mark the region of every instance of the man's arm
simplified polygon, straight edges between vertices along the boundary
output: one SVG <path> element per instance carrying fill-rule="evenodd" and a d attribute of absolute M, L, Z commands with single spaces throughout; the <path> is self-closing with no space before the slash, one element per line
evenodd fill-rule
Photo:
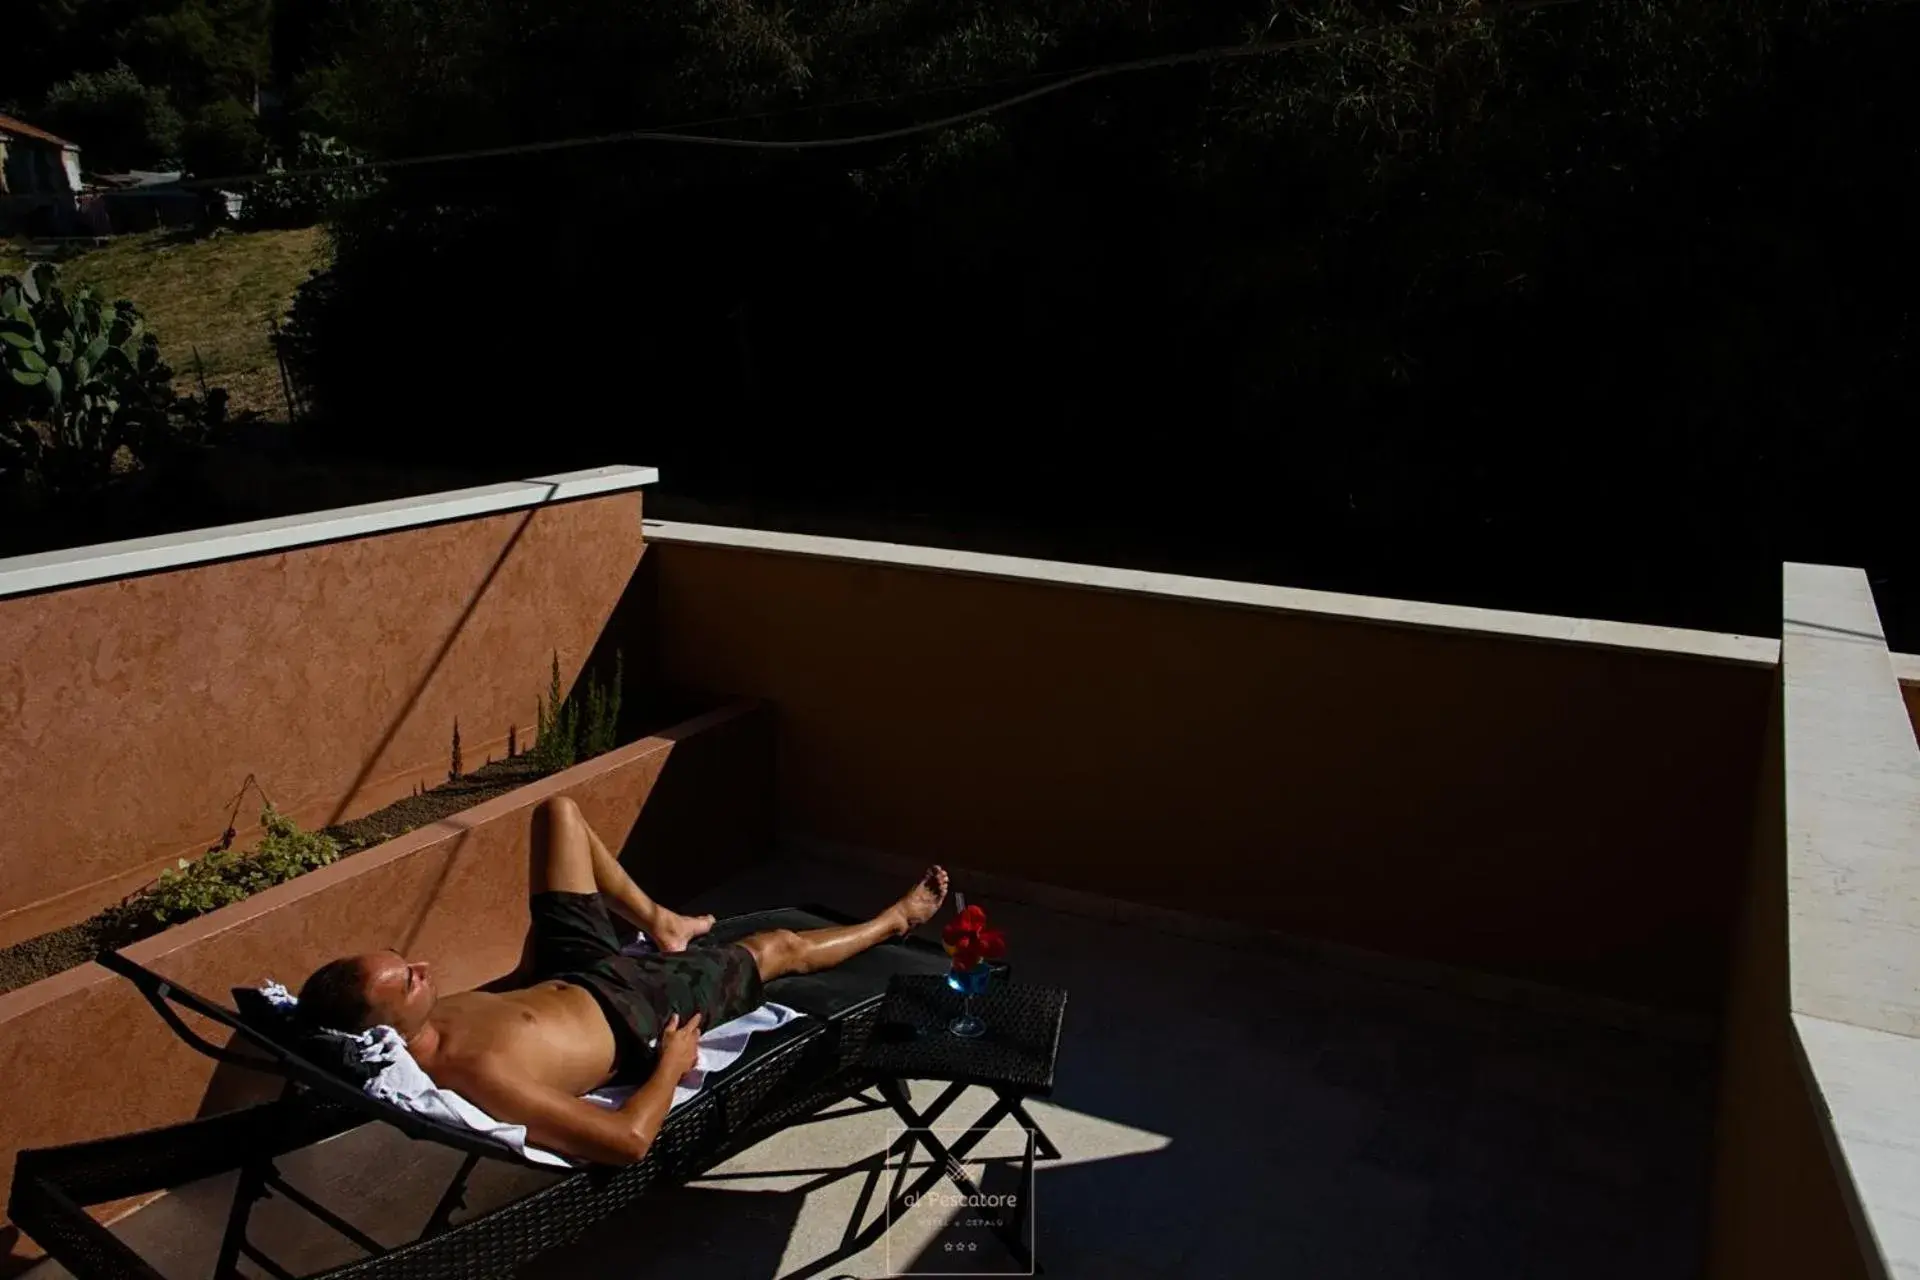
<path fill-rule="evenodd" d="M 645 1157 L 667 1114 L 675 1085 L 685 1069 L 667 1075 L 672 1065 L 662 1061 L 647 1080 L 619 1109 L 612 1109 L 572 1096 L 512 1069 L 488 1063 L 466 1073 L 452 1087 L 496 1119 L 527 1128 L 527 1145 L 581 1160 L 608 1165 L 627 1165 Z"/>

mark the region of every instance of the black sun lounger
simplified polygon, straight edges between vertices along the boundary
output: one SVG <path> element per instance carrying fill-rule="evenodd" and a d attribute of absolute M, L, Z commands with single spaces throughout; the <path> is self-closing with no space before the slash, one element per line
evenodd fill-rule
<path fill-rule="evenodd" d="M 543 1252 L 570 1242 L 654 1187 L 687 1181 L 779 1130 L 859 1091 L 866 1083 L 854 1064 L 871 1031 L 888 982 L 897 973 L 944 973 L 948 960 L 938 945 L 911 938 L 875 947 L 828 972 L 783 978 L 766 985 L 767 998 L 808 1015 L 751 1039 L 743 1057 L 670 1114 L 644 1160 L 627 1167 L 587 1166 L 568 1172 L 532 1162 L 474 1132 L 420 1117 L 372 1098 L 355 1082 L 326 1069 L 228 1008 L 187 991 L 115 953 L 99 962 L 132 981 L 183 1041 L 214 1059 L 281 1076 L 287 1084 L 279 1099 L 224 1114 L 118 1137 L 19 1153 L 9 1206 L 11 1220 L 80 1280 L 161 1280 L 158 1272 L 86 1212 L 87 1206 L 172 1188 L 237 1169 L 241 1174 L 216 1270 L 219 1280 L 237 1276 L 241 1256 L 269 1275 L 290 1280 L 292 1274 L 247 1239 L 248 1218 L 254 1201 L 277 1192 L 365 1250 L 369 1256 L 319 1274 L 329 1278 L 400 1277 L 458 1280 L 506 1274 Z M 467 1157 L 416 1240 L 389 1250 L 280 1177 L 273 1162 L 288 1153 L 377 1120 L 412 1138 L 458 1149 Z M 454 1225 L 468 1178 L 483 1158 L 561 1174 L 557 1181 L 509 1204 Z M 813 906 L 762 912 L 722 920 L 709 937 L 722 943 L 768 928 L 804 929 L 849 922 L 841 914 Z M 228 1046 L 215 1046 L 185 1025 L 178 1008 L 230 1029 Z"/>

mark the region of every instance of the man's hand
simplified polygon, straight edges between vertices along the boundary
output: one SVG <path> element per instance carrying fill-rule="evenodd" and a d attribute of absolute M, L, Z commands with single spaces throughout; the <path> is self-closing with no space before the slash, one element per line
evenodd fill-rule
<path fill-rule="evenodd" d="M 619 1113 L 630 1126 L 627 1137 L 630 1160 L 640 1160 L 649 1149 L 668 1113 L 676 1085 L 693 1067 L 697 1059 L 702 1018 L 697 1013 L 683 1023 L 676 1014 L 670 1017 L 658 1040 L 654 1069 L 649 1078 L 621 1107 Z"/>
<path fill-rule="evenodd" d="M 677 1082 L 692 1070 L 697 1060 L 701 1030 L 702 1015 L 695 1013 L 685 1023 L 681 1023 L 677 1014 L 670 1017 L 659 1038 L 656 1073 Z"/>
<path fill-rule="evenodd" d="M 435 1081 L 456 1090 L 497 1119 L 526 1126 L 528 1145 L 598 1163 L 617 1165 L 634 1163 L 645 1157 L 668 1114 L 677 1084 L 697 1062 L 702 1019 L 697 1013 L 683 1023 L 677 1016 L 670 1018 L 658 1041 L 656 1062 L 650 1077 L 621 1107 L 612 1110 L 574 1097 L 535 1079 L 498 1054 L 467 1065 L 455 1064 Z"/>

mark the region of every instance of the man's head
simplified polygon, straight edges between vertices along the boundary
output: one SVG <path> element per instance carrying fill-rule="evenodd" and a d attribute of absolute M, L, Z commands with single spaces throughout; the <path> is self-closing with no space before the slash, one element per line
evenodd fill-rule
<path fill-rule="evenodd" d="M 321 967 L 306 981 L 299 994 L 298 1017 L 308 1028 L 358 1032 L 377 1025 L 390 1025 L 403 1036 L 411 1036 L 423 1025 L 438 996 L 429 964 L 409 962 L 397 952 L 390 950 L 337 959 Z"/>

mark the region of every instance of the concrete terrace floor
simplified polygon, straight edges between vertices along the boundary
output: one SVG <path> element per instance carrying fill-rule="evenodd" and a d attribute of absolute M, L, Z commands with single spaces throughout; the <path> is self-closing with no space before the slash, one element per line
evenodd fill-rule
<path fill-rule="evenodd" d="M 1048 1274 L 1120 1280 L 1158 1276 L 1687 1279 L 1701 1273 L 1713 1080 L 1710 1048 L 1428 989 L 1252 949 L 1189 940 L 1021 903 L 988 900 L 1021 977 L 1070 990 L 1055 1096 L 1031 1108 L 1064 1157 L 1041 1165 L 1035 1200 L 1038 1254 Z M 690 1276 L 752 1280 L 1014 1270 L 990 1239 L 954 1231 L 931 1204 L 905 1211 L 877 1243 L 850 1253 L 843 1241 L 880 1218 L 891 1176 L 875 1172 L 896 1124 L 892 1112 L 855 1102 L 761 1144 L 689 1187 L 661 1193 L 524 1273 L 540 1277 Z M 282 1165 L 288 1176 L 381 1239 L 398 1243 L 423 1223 L 459 1158 L 373 1126 L 296 1155 Z M 183 1189 L 123 1221 L 115 1230 L 170 1278 L 208 1275 L 234 1183 L 231 1175 Z M 758 867 L 689 905 L 722 913 L 809 901 L 862 912 L 885 903 L 903 887 L 872 873 L 790 858 Z M 350 1260 L 356 1254 L 276 1199 L 256 1210 L 254 1239 L 299 1272 Z M 475 1178 L 474 1209 L 504 1202 L 540 1183 L 544 1176 L 498 1167 Z M 940 1123 L 963 1128 L 990 1100 L 975 1090 Z M 1120 973 L 1109 960 L 1145 950 L 1166 961 Z M 989 1191 L 1011 1183 L 1002 1168 L 973 1165 Z M 1015 1153 L 1012 1127 L 985 1156 Z M 921 1084 L 914 1097 L 924 1107 L 939 1086 Z M 964 1256 L 942 1246 L 980 1240 Z"/>

